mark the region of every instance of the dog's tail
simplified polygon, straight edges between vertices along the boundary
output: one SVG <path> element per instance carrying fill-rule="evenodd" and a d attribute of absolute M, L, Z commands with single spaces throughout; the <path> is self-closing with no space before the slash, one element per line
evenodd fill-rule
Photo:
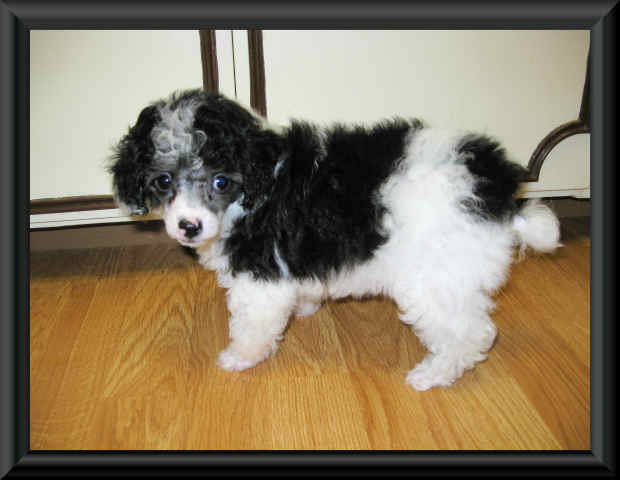
<path fill-rule="evenodd" d="M 545 252 L 550 252 L 562 245 L 559 243 L 560 237 L 560 227 L 559 220 L 550 207 L 542 203 L 538 199 L 526 201 L 512 220 L 512 224 L 521 255 L 529 247 L 536 251 Z"/>

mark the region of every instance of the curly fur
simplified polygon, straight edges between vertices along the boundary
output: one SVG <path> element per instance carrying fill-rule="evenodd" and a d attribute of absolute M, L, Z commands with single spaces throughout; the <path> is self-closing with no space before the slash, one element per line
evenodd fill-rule
<path fill-rule="evenodd" d="M 407 375 L 407 382 L 418 390 L 449 384 L 486 357 L 497 333 L 489 315 L 493 307 L 492 294 L 505 282 L 515 247 L 551 251 L 559 245 L 558 220 L 548 207 L 536 201 L 518 202 L 514 195 L 526 171 L 508 160 L 499 143 L 482 135 L 444 132 L 425 127 L 419 120 L 394 118 L 369 126 L 340 124 L 324 127 L 297 120 L 282 128 L 273 128 L 251 112 L 223 96 L 192 89 L 147 106 L 116 148 L 111 168 L 117 201 L 134 214 L 142 215 L 153 209 L 163 217 L 169 235 L 196 250 L 203 266 L 216 270 L 220 284 L 228 290 L 231 344 L 219 356 L 218 365 L 229 370 L 247 369 L 274 353 L 291 314 L 312 315 L 324 299 L 377 294 L 391 295 L 399 305 L 401 320 L 410 325 L 429 350 L 429 355 Z M 163 187 L 158 183 L 163 176 L 168 183 Z M 217 183 L 224 176 L 225 188 Z"/>

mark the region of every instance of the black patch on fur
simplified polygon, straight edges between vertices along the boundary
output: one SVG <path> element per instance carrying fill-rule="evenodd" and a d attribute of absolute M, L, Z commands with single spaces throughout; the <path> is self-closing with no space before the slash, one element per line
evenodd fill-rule
<path fill-rule="evenodd" d="M 263 129 L 256 117 L 235 102 L 229 100 L 221 95 L 201 92 L 204 101 L 196 110 L 194 116 L 194 127 L 205 132 L 208 138 L 199 155 L 204 161 L 206 167 L 215 171 L 240 174 L 243 182 L 241 191 L 244 196 L 242 206 L 248 210 L 252 209 L 268 191 L 273 182 L 272 173 L 283 146 L 282 140 L 274 131 Z"/>
<path fill-rule="evenodd" d="M 167 102 L 173 110 L 191 101 L 199 103 L 194 112 L 194 128 L 206 133 L 206 140 L 199 153 L 206 173 L 225 172 L 239 178 L 238 189 L 225 200 L 230 203 L 239 198 L 246 214 L 236 220 L 223 246 L 233 274 L 250 271 L 256 278 L 273 279 L 282 275 L 274 254 L 275 246 L 293 278 L 325 278 L 331 273 L 368 259 L 388 239 L 381 227 L 386 208 L 378 196 L 379 188 L 398 167 L 404 154 L 407 133 L 422 126 L 418 120 L 393 119 L 370 127 L 336 125 L 322 132 L 310 123 L 296 121 L 281 133 L 265 128 L 257 118 L 238 104 L 220 95 L 196 89 L 174 94 L 170 99 L 157 102 L 143 110 L 136 124 L 119 143 L 111 170 L 119 199 L 135 209 L 134 214 L 145 214 L 149 203 L 154 205 L 162 201 L 145 182 L 157 173 L 153 160 L 154 149 L 150 131 L 161 120 L 158 110 Z M 274 170 L 279 161 L 282 165 L 274 176 Z"/>
<path fill-rule="evenodd" d="M 140 114 L 136 123 L 121 140 L 116 147 L 112 158 L 114 162 L 108 170 L 112 173 L 115 190 L 119 198 L 131 208 L 134 215 L 144 215 L 149 212 L 146 203 L 146 177 L 148 173 L 148 169 L 152 163 L 154 151 L 154 146 L 150 135 L 153 128 L 161 119 L 158 109 L 158 104 L 154 104 L 143 109 Z"/>
<path fill-rule="evenodd" d="M 322 143 L 318 128 L 306 122 L 295 121 L 285 132 L 278 148 L 271 148 L 271 152 L 280 152 L 279 156 L 268 160 L 257 159 L 269 165 L 270 169 L 264 170 L 258 165 L 259 175 L 269 177 L 257 179 L 264 196 L 247 215 L 238 220 L 225 246 L 233 273 L 249 271 L 259 278 L 276 278 L 282 275 L 274 257 L 275 246 L 293 278 L 324 278 L 331 273 L 358 262 L 370 259 L 377 248 L 388 239 L 381 226 L 386 209 L 377 196 L 379 188 L 399 165 L 404 153 L 406 136 L 411 129 L 420 127 L 421 123 L 397 119 L 381 123 L 371 128 L 336 125 L 324 133 Z M 273 168 L 279 159 L 282 163 L 274 179 Z"/>
<path fill-rule="evenodd" d="M 514 196 L 519 184 L 525 180 L 527 172 L 524 168 L 513 162 L 507 160 L 504 149 L 500 147 L 499 143 L 487 137 L 478 135 L 468 135 L 462 139 L 457 151 L 464 156 L 466 166 L 475 179 L 474 198 L 463 201 L 463 206 L 472 213 L 487 219 L 500 220 L 510 217 L 518 210 L 518 203 Z"/>
<path fill-rule="evenodd" d="M 190 102 L 198 103 L 194 116 L 194 129 L 204 132 L 208 138 L 198 154 L 204 161 L 206 171 L 240 174 L 244 180 L 244 197 L 244 207 L 250 209 L 265 191 L 265 187 L 271 184 L 270 177 L 281 149 L 281 139 L 273 132 L 262 128 L 257 118 L 238 104 L 218 94 L 209 93 L 199 89 L 176 92 L 169 99 L 157 101 L 142 111 L 136 123 L 122 139 L 116 147 L 112 157 L 113 163 L 110 168 L 118 198 L 132 209 L 132 215 L 143 215 L 148 213 L 148 205 L 157 206 L 162 203 L 162 199 L 147 182 L 156 168 L 153 159 L 155 152 L 151 131 L 162 120 L 158 110 L 167 104 L 172 111 Z M 237 198 L 228 197 L 229 204 Z M 174 167 L 170 173 L 177 174 Z M 183 159 L 179 158 L 180 167 Z"/>

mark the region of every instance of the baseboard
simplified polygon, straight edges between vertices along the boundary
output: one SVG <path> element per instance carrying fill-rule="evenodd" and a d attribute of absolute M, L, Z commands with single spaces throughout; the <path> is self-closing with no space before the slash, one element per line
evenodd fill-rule
<path fill-rule="evenodd" d="M 88 225 L 77 227 L 69 227 L 34 230 L 30 231 L 30 250 L 32 251 L 114 247 L 151 244 L 172 244 L 177 243 L 167 236 L 162 221 L 143 221 L 130 223 L 99 225 Z M 553 209 L 560 218 L 583 217 L 590 217 L 590 201 L 566 198 L 548 200 Z"/>
<path fill-rule="evenodd" d="M 559 218 L 590 217 L 591 215 L 591 203 L 590 199 L 559 198 L 557 199 L 552 199 L 546 200 L 550 205 Z"/>
<path fill-rule="evenodd" d="M 76 227 L 55 228 L 40 230 L 31 230 L 30 235 L 30 251 L 98 248 L 154 244 L 175 244 L 176 242 L 167 236 L 162 221 L 142 221 L 124 224 L 91 225 Z"/>

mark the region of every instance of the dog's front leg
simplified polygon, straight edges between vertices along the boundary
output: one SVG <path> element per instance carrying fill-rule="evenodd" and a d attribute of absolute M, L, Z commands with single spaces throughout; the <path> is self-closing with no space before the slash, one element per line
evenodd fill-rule
<path fill-rule="evenodd" d="M 240 275 L 234 278 L 228 292 L 228 307 L 231 315 L 229 321 L 229 334 L 231 341 L 227 348 L 220 353 L 218 360 L 218 365 L 225 370 L 242 370 L 252 367 L 276 352 L 282 333 L 285 329 L 295 304 L 296 292 L 294 284 L 286 281 L 261 281 L 253 279 L 250 275 Z"/>

